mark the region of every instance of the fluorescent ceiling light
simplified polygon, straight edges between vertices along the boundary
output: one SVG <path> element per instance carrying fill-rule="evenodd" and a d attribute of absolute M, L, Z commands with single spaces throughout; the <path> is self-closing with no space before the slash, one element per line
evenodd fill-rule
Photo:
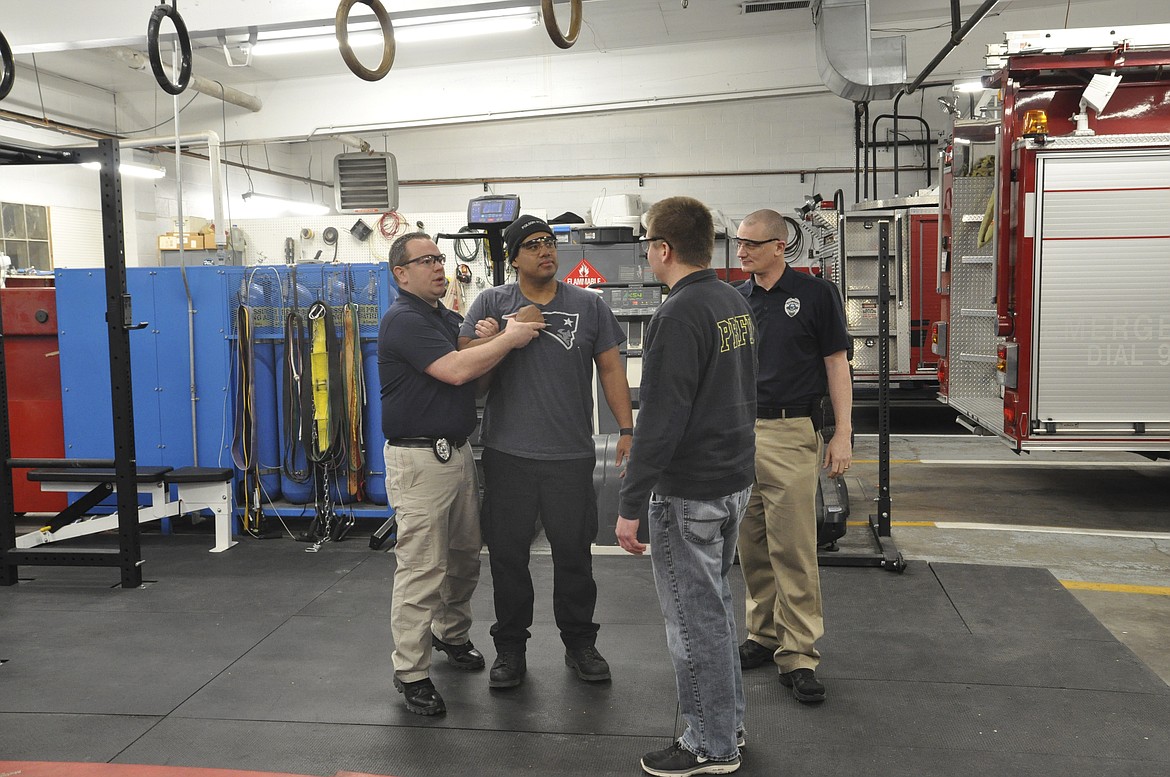
<path fill-rule="evenodd" d="M 443 40 L 493 34 L 524 31 L 534 27 L 539 23 L 536 13 L 531 14 L 506 16 L 486 19 L 454 21 L 414 26 L 408 26 L 395 30 L 395 40 L 402 43 L 425 41 Z"/>
<path fill-rule="evenodd" d="M 291 199 L 281 197 L 258 194 L 254 192 L 247 192 L 242 195 L 243 200 L 251 206 L 256 206 L 269 215 L 278 215 L 286 213 L 297 215 L 323 215 L 330 212 L 329 207 L 318 203 Z"/>
<path fill-rule="evenodd" d="M 985 88 L 981 80 L 977 79 L 973 80 L 955 83 L 952 88 L 955 92 L 967 93 L 983 91 Z"/>
<path fill-rule="evenodd" d="M 539 22 L 538 14 L 531 8 L 521 8 L 510 11 L 477 12 L 419 17 L 394 22 L 394 34 L 396 43 L 445 40 L 491 34 L 522 31 L 535 27 Z M 273 37 L 260 39 L 250 48 L 254 56 L 282 55 L 334 50 L 338 48 L 334 27 L 314 27 L 300 30 L 291 30 L 273 33 Z M 348 38 L 351 48 L 382 46 L 383 36 L 377 23 L 363 22 L 350 24 Z"/>
<path fill-rule="evenodd" d="M 153 179 L 159 179 L 165 177 L 167 171 L 163 167 L 156 165 L 143 164 L 130 162 L 121 162 L 119 166 L 119 173 L 126 176 Z M 101 170 L 101 164 L 98 162 L 85 162 L 80 165 L 86 169 Z"/>

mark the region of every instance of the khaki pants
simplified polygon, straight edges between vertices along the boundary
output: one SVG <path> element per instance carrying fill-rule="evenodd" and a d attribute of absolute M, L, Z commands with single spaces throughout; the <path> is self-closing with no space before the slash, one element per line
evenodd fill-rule
<path fill-rule="evenodd" d="M 467 641 L 472 620 L 470 601 L 479 578 L 481 541 L 479 525 L 478 484 L 472 449 L 466 442 L 447 463 L 440 463 L 429 448 L 385 447 L 389 504 L 395 509 L 398 524 L 397 561 L 392 600 L 391 626 L 395 647 L 392 657 L 396 677 L 403 682 L 414 682 L 429 677 L 432 632 L 445 642 L 459 644 Z"/>
<path fill-rule="evenodd" d="M 742 524 L 737 547 L 747 590 L 746 619 L 748 638 L 775 651 L 774 660 L 780 672 L 817 667 L 820 657 L 813 644 L 824 632 L 817 559 L 815 502 L 820 462 L 820 438 L 808 418 L 789 419 L 761 419 L 756 421 L 756 479 Z"/>

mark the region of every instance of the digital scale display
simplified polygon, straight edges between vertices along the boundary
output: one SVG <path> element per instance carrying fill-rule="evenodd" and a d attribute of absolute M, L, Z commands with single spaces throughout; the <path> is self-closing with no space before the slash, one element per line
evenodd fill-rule
<path fill-rule="evenodd" d="M 615 315 L 652 315 L 662 302 L 662 288 L 658 286 L 635 286 L 624 287 L 609 287 L 604 289 L 607 303 Z"/>
<path fill-rule="evenodd" d="M 474 228 L 482 227 L 491 224 L 509 224 L 517 219 L 519 215 L 520 205 L 519 197 L 514 195 L 488 195 L 470 200 L 468 208 L 468 225 Z"/>

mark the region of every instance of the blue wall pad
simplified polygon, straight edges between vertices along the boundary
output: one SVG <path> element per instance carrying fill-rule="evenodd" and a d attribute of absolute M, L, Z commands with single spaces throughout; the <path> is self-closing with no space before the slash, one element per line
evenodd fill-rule
<path fill-rule="evenodd" d="M 293 308 L 294 271 L 285 266 L 227 267 L 194 266 L 183 268 L 127 268 L 127 282 L 135 322 L 147 322 L 147 327 L 130 333 L 137 460 L 142 465 L 173 466 L 230 466 L 235 387 L 236 307 L 243 298 L 252 307 L 255 335 L 255 382 L 259 454 L 266 499 L 312 502 L 311 487 L 301 494 L 282 476 L 281 402 L 284 316 Z M 63 269 L 56 272 L 66 453 L 70 457 L 109 457 L 113 450 L 103 272 L 95 269 Z M 339 308 L 348 301 L 358 306 L 367 398 L 364 416 L 368 499 L 379 505 L 386 504 L 376 346 L 378 323 L 397 294 L 384 264 L 303 265 L 295 269 L 296 305 L 303 309 L 319 299 Z M 191 331 L 194 345 L 195 401 L 191 398 Z M 385 515 L 384 506 L 370 514 Z"/>

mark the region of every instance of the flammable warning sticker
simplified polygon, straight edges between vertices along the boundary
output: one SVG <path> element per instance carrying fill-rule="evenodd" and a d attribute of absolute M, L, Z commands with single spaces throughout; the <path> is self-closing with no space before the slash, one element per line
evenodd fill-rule
<path fill-rule="evenodd" d="M 564 282 L 573 285 L 585 288 L 598 283 L 606 283 L 606 278 L 584 258 L 564 277 Z"/>

